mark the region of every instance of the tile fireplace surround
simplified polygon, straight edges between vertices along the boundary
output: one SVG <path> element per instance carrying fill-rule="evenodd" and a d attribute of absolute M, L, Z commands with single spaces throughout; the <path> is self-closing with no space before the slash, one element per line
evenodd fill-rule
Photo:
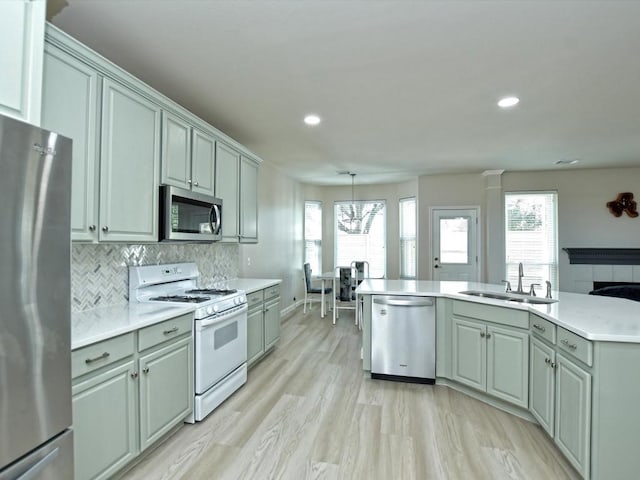
<path fill-rule="evenodd" d="M 124 304 L 128 302 L 128 266 L 195 261 L 197 263 L 203 282 L 214 282 L 225 279 L 237 278 L 238 274 L 239 248 L 237 244 L 151 244 L 137 245 L 115 244 L 72 244 L 71 279 L 72 311 L 76 312 L 98 307 Z"/>

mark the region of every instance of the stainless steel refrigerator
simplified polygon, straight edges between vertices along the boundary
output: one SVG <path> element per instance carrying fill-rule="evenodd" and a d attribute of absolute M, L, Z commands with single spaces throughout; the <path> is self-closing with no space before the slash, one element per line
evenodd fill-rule
<path fill-rule="evenodd" d="M 0 480 L 16 479 L 61 480 L 73 479 L 73 458 L 70 357 L 70 230 L 71 140 L 58 135 L 0 115 Z"/>

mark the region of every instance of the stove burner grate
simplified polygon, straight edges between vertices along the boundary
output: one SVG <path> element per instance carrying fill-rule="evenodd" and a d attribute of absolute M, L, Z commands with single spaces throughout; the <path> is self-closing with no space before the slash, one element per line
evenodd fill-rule
<path fill-rule="evenodd" d="M 150 300 L 155 301 L 177 302 L 186 303 L 203 303 L 211 299 L 208 297 L 203 297 L 183 295 L 169 295 L 165 296 L 161 296 L 150 298 Z"/>
<path fill-rule="evenodd" d="M 227 295 L 237 293 L 237 289 L 218 289 L 212 288 L 210 289 L 194 289 L 186 291 L 185 293 L 192 294 L 199 294 L 220 295 Z"/>

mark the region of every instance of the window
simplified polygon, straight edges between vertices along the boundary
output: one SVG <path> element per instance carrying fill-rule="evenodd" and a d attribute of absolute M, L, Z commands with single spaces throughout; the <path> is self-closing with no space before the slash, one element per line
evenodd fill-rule
<path fill-rule="evenodd" d="M 304 241 L 305 249 L 304 256 L 305 260 L 304 263 L 309 263 L 312 271 L 318 273 L 322 273 L 322 202 L 316 201 L 305 201 L 304 234 Z"/>
<path fill-rule="evenodd" d="M 554 288 L 558 289 L 558 263 L 557 226 L 557 192 L 514 192 L 505 194 L 505 228 L 506 277 L 512 284 L 512 289 L 516 289 L 518 278 L 518 264 L 522 261 L 524 270 L 523 289 L 528 290 L 529 284 L 538 283 L 544 288 L 546 280 L 550 281 Z"/>
<path fill-rule="evenodd" d="M 381 278 L 385 276 L 386 264 L 386 203 L 382 201 L 347 201 L 335 203 L 335 266 L 348 266 L 353 261 L 367 261 L 369 265 L 369 273 L 371 277 Z"/>
<path fill-rule="evenodd" d="M 400 278 L 416 278 L 416 202 L 415 198 L 400 199 L 399 206 L 400 240 Z"/>

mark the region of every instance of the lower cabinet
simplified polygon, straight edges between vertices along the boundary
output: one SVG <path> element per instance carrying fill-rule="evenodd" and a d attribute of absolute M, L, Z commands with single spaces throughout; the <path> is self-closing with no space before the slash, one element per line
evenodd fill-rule
<path fill-rule="evenodd" d="M 274 347 L 280 337 L 280 297 L 279 284 L 271 287 L 248 294 L 247 343 L 247 355 L 248 359 L 247 364 L 250 366 L 258 361 L 270 350 Z"/>
<path fill-rule="evenodd" d="M 178 424 L 193 411 L 193 349 L 192 334 L 193 314 L 188 314 L 71 352 L 73 378 L 72 397 L 75 475 L 76 480 L 110 478 L 149 446 Z"/>
<path fill-rule="evenodd" d="M 528 408 L 529 332 L 513 328 L 494 325 L 481 321 L 453 317 L 453 354 L 452 363 L 453 367 L 452 378 L 457 381 L 523 408 Z"/>
<path fill-rule="evenodd" d="M 560 354 L 556 354 L 556 369 L 555 425 L 555 442 L 561 451 L 584 478 L 589 478 L 590 464 L 590 446 L 591 436 L 590 432 L 591 418 L 591 375 L 583 369 Z"/>
<path fill-rule="evenodd" d="M 555 351 L 550 347 L 535 338 L 531 338 L 530 347 L 530 411 L 543 428 L 550 436 L 554 437 L 555 389 Z"/>
<path fill-rule="evenodd" d="M 137 455 L 136 439 L 137 425 L 137 383 L 134 377 L 135 373 L 134 360 L 125 363 L 106 370 L 74 385 L 72 389 L 73 398 L 72 402 L 74 441 L 74 465 L 76 480 L 109 478 Z"/>
<path fill-rule="evenodd" d="M 139 360 L 140 384 L 140 447 L 144 450 L 165 434 L 192 411 L 194 399 L 193 392 L 193 372 L 192 367 L 193 350 L 191 337 L 187 337 L 143 356 Z"/>

